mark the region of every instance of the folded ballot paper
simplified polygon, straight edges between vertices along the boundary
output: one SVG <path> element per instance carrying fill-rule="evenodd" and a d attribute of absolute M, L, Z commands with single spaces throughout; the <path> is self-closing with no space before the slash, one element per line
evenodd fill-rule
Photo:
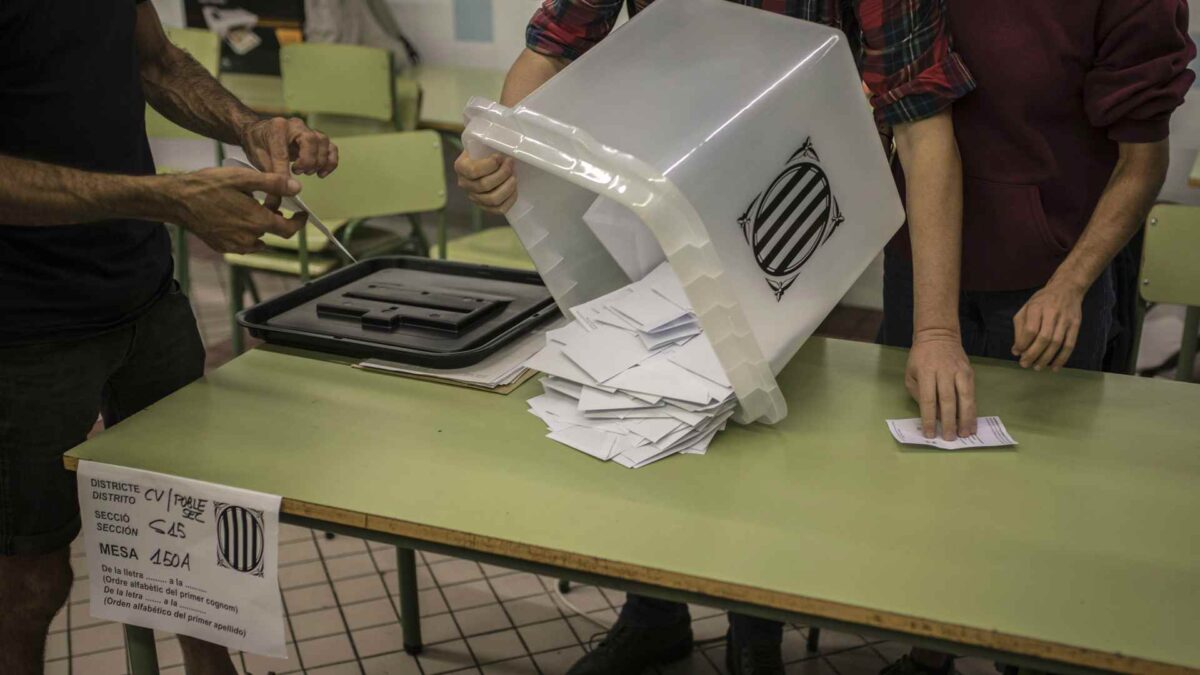
<path fill-rule="evenodd" d="M 548 375 L 541 381 L 545 393 L 529 400 L 530 412 L 544 421 L 550 430 L 549 438 L 601 460 L 636 469 L 675 454 L 704 454 L 710 442 L 732 416 L 736 403 L 734 393 L 672 269 L 664 262 L 639 281 L 571 309 L 575 321 L 547 333 L 545 346 L 524 365 Z"/>

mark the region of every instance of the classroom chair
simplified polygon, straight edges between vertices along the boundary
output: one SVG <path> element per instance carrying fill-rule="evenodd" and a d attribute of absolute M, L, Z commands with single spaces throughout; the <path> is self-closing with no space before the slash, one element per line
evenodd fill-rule
<path fill-rule="evenodd" d="M 411 249 L 410 239 L 400 238 L 384 227 L 364 225 L 364 220 L 402 214 L 423 242 L 418 214 L 436 212 L 438 231 L 444 233 L 444 210 L 446 202 L 445 176 L 442 170 L 442 149 L 440 137 L 430 130 L 367 135 L 336 139 L 340 149 L 339 169 L 325 179 L 308 176 L 295 176 L 303 185 L 301 196 L 308 205 L 339 238 L 359 258 Z M 243 307 L 243 294 L 247 289 L 258 302 L 256 289 L 247 282 L 252 271 L 300 277 L 302 284 L 328 273 L 343 263 L 324 236 L 310 223 L 290 240 L 267 234 L 264 239 L 271 248 L 267 251 L 248 254 L 225 254 L 229 268 L 229 291 L 234 353 L 241 353 L 243 345 L 242 333 L 235 316 Z"/>
<path fill-rule="evenodd" d="M 174 44 L 190 54 L 214 77 L 219 77 L 220 39 L 216 34 L 206 30 L 168 27 L 165 31 L 167 38 Z M 214 165 L 219 165 L 221 157 L 221 144 L 206 138 L 179 126 L 164 117 L 147 104 L 145 113 L 146 137 L 153 139 L 196 140 L 209 141 L 214 149 Z M 186 231 L 176 225 L 167 224 L 172 239 L 175 261 L 175 278 L 186 294 L 190 285 L 190 272 Z M 159 173 L 178 173 L 178 169 L 159 166 Z"/>
<path fill-rule="evenodd" d="M 456 261 L 527 270 L 534 270 L 535 266 L 512 228 L 505 225 L 489 228 L 453 239 L 444 247 L 439 245 L 432 250 L 431 256 Z"/>
<path fill-rule="evenodd" d="M 309 125 L 333 137 L 342 137 L 396 130 L 392 57 L 387 50 L 363 46 L 331 43 L 297 43 L 283 46 L 280 50 L 280 64 L 284 105 L 289 110 L 305 116 Z"/>
<path fill-rule="evenodd" d="M 1196 257 L 1200 252 L 1200 207 L 1174 204 L 1158 204 L 1151 210 L 1147 220 L 1139 278 L 1139 290 L 1141 299 L 1135 324 L 1136 331 L 1130 373 L 1134 370 L 1145 311 L 1151 303 L 1161 303 L 1183 305 L 1187 307 L 1176 374 L 1176 380 L 1192 382 L 1194 364 L 1200 327 L 1200 267 L 1195 264 Z"/>
<path fill-rule="evenodd" d="M 290 111 L 303 116 L 309 126 L 335 138 L 339 138 L 415 129 L 420 105 L 420 90 L 415 81 L 393 78 L 391 53 L 384 49 L 335 43 L 296 43 L 284 45 L 280 50 L 281 82 L 284 106 Z M 427 249 L 420 230 L 413 230 L 411 241 Z"/>

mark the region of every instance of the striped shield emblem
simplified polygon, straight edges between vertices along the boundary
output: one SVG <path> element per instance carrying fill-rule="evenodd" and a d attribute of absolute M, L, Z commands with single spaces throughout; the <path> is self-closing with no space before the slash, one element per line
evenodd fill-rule
<path fill-rule="evenodd" d="M 222 567 L 263 577 L 263 564 L 265 545 L 265 530 L 262 511 L 219 502 L 215 503 L 217 532 L 218 564 Z"/>
<path fill-rule="evenodd" d="M 828 179 L 819 162 L 819 157 L 810 137 L 788 160 L 782 172 L 776 176 L 766 190 L 757 195 L 739 218 L 738 222 L 761 270 L 767 275 L 765 280 L 779 301 L 799 276 L 801 268 L 832 235 L 844 220 Z"/>

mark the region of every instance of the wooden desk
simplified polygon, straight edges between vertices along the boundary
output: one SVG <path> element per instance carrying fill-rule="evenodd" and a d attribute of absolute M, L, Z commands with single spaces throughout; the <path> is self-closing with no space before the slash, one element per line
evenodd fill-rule
<path fill-rule="evenodd" d="M 420 122 L 422 126 L 451 134 L 461 134 L 464 128 L 462 117 L 463 110 L 471 96 L 482 96 L 495 100 L 499 100 L 506 72 L 497 70 L 423 65 L 416 68 L 412 76 L 419 82 L 422 92 Z"/>
<path fill-rule="evenodd" d="M 778 426 L 733 427 L 718 436 L 706 457 L 678 456 L 636 471 L 597 461 L 548 440 L 541 422 L 526 412 L 525 400 L 541 389 L 534 381 L 508 397 L 354 370 L 337 361 L 278 350 L 255 350 L 68 453 L 68 464 L 82 458 L 283 495 L 284 520 L 613 587 L 994 658 L 1060 672 L 1106 669 L 1147 674 L 1200 670 L 1200 444 L 1195 433 L 1200 386 L 1085 372 L 1034 373 L 996 362 L 976 362 L 981 412 L 1000 415 L 1021 445 L 1014 449 L 950 453 L 900 447 L 890 437 L 883 420 L 917 413 L 901 386 L 904 351 L 814 337 L 779 378 L 792 414 Z M 130 650 L 145 648 L 146 630 Z"/>

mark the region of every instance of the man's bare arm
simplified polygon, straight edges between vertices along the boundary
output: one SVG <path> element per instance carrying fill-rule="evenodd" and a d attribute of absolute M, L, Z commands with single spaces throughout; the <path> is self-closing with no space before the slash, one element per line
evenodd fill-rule
<path fill-rule="evenodd" d="M 551 57 L 525 48 L 510 68 L 505 80 L 500 102 L 506 106 L 514 106 L 568 65 L 569 61 L 560 57 Z"/>
<path fill-rule="evenodd" d="M 455 162 L 459 187 L 466 191 L 470 200 L 486 211 L 494 213 L 505 213 L 516 200 L 517 190 L 513 159 L 496 154 L 482 159 L 473 159 L 464 151 Z M 505 81 L 500 102 L 511 108 L 568 65 L 569 61 L 561 58 L 547 56 L 526 48 L 518 57 L 510 69 Z"/>
<path fill-rule="evenodd" d="M 140 73 L 146 98 L 154 109 L 173 122 L 196 133 L 231 144 L 242 144 L 242 129 L 262 118 L 243 104 L 227 90 L 202 66 L 192 56 L 169 41 L 164 32 L 153 4 L 147 2 L 139 5 L 135 33 L 140 62 Z"/>
<path fill-rule="evenodd" d="M 1081 237 L 1044 287 L 1036 293 L 1014 318 L 1015 339 L 1012 351 L 1024 367 L 1060 369 L 1066 363 L 1074 349 L 1082 317 L 1082 301 L 1088 290 L 1142 225 L 1165 180 L 1169 162 L 1169 140 L 1154 143 L 1120 143 L 1118 162 Z"/>
<path fill-rule="evenodd" d="M 243 169 L 211 169 L 194 173 L 165 176 L 134 176 L 91 172 L 40 162 L 0 155 L 0 223 L 9 226 L 50 226 L 86 223 L 120 218 L 169 221 L 186 227 L 218 251 L 245 253 L 261 247 L 260 237 L 267 232 L 290 237 L 303 223 L 303 217 L 285 218 L 264 208 L 249 195 L 257 191 L 278 195 L 296 195 L 300 187 L 295 179 Z"/>
<path fill-rule="evenodd" d="M 962 194 L 961 163 L 954 135 L 951 114 L 948 109 L 932 117 L 894 127 L 897 151 L 905 172 L 908 219 L 914 261 L 914 332 L 906 378 L 907 387 L 920 406 L 925 436 L 933 437 L 935 419 L 942 422 L 944 439 L 975 433 L 976 418 L 973 373 L 962 347 L 958 313 L 961 250 Z"/>

